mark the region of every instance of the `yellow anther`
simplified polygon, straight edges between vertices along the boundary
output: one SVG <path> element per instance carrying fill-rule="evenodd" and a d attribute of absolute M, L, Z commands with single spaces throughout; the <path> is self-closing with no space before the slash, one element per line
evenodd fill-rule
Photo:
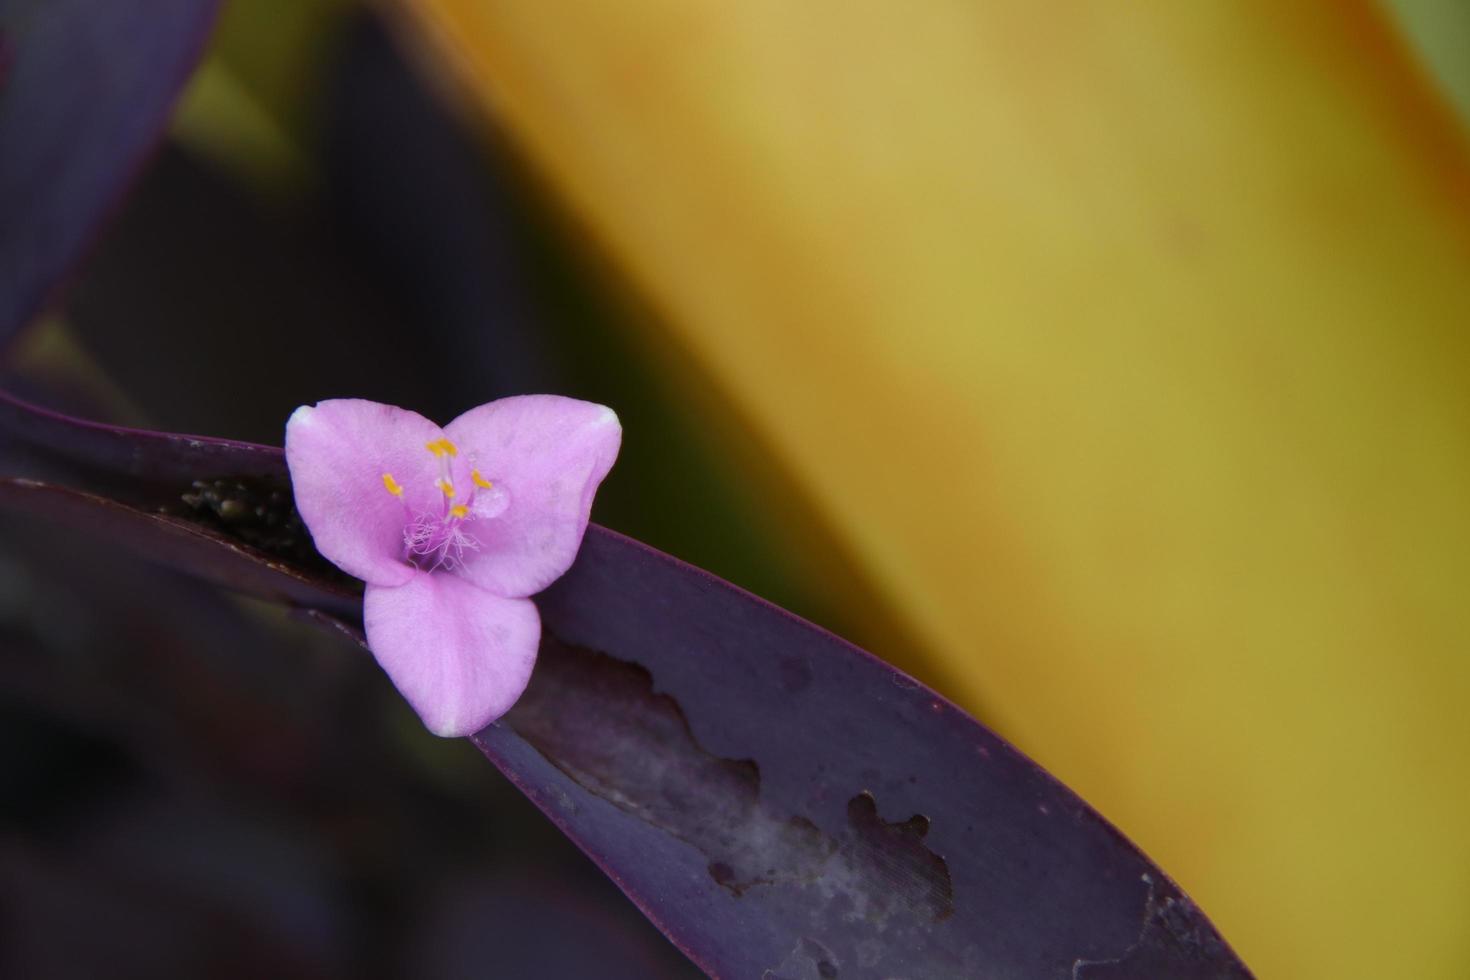
<path fill-rule="evenodd" d="M 402 486 L 397 483 L 391 473 L 383 473 L 382 480 L 386 490 L 392 495 L 401 497 L 404 491 Z"/>
<path fill-rule="evenodd" d="M 456 505 L 450 508 L 450 512 L 453 517 L 461 519 L 465 518 L 469 512 L 469 508 L 464 505 Z"/>
<path fill-rule="evenodd" d="M 455 495 L 455 490 L 451 482 L 446 479 L 439 479 L 435 484 L 447 498 L 453 498 Z"/>
<path fill-rule="evenodd" d="M 493 489 L 493 483 L 482 476 L 478 470 L 472 470 L 471 477 L 472 481 L 477 487 L 485 489 Z"/>
<path fill-rule="evenodd" d="M 437 457 L 449 456 L 452 457 L 457 456 L 457 447 L 446 438 L 441 438 L 425 444 L 425 448 Z"/>

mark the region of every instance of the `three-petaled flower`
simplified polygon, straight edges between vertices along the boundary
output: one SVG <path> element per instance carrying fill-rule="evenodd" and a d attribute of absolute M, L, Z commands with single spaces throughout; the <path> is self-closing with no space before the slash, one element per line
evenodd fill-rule
<path fill-rule="evenodd" d="M 382 667 L 432 732 L 446 736 L 469 735 L 508 711 L 528 683 L 540 640 L 540 618 L 531 597 L 568 570 L 584 536 L 594 493 L 616 458 L 622 434 L 616 415 L 604 406 L 557 396 L 537 395 L 506 398 L 468 411 L 441 429 L 415 412 L 364 400 L 330 400 L 296 409 L 286 427 L 286 450 L 297 506 L 319 552 L 344 571 L 365 581 L 364 618 L 368 645 Z"/>

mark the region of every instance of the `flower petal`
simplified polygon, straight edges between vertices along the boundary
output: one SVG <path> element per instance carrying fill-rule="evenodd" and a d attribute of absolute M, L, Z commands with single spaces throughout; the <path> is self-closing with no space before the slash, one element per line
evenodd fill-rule
<path fill-rule="evenodd" d="M 336 399 L 298 408 L 287 423 L 285 450 L 298 509 L 319 551 L 345 572 L 376 585 L 392 586 L 408 581 L 414 570 L 402 561 L 403 536 L 409 512 L 424 512 L 442 505 L 433 481 L 438 477 L 437 462 L 424 445 L 443 436 L 438 426 L 414 412 L 365 400 Z M 397 497 L 385 487 L 384 474 L 391 474 L 403 493 Z"/>
<path fill-rule="evenodd" d="M 507 712 L 527 686 L 539 646 L 540 618 L 531 600 L 501 598 L 453 575 L 415 572 L 405 584 L 388 588 L 369 583 L 365 594 L 364 619 L 369 649 L 432 733 L 448 737 L 471 735 Z"/>
<path fill-rule="evenodd" d="M 458 574 L 499 595 L 517 597 L 535 594 L 564 573 L 574 560 L 588 521 L 593 495 L 615 460 L 621 441 L 621 428 L 615 412 L 601 405 L 558 396 L 534 395 L 505 398 L 471 410 L 444 427 L 451 441 L 473 449 L 474 465 L 506 492 L 508 502 L 501 516 L 472 522 L 465 527 L 482 546 L 466 559 Z"/>

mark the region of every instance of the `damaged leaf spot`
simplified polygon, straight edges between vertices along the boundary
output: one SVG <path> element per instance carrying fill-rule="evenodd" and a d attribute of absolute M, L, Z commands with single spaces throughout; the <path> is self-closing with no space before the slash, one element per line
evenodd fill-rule
<path fill-rule="evenodd" d="M 803 937 L 779 965 L 765 970 L 760 980 L 834 980 L 840 976 L 838 961 L 834 953 L 823 944 L 808 937 Z"/>
<path fill-rule="evenodd" d="M 875 798 L 866 791 L 849 800 L 847 811 L 853 835 L 848 845 L 850 851 L 861 856 L 860 861 L 872 867 L 897 891 L 905 891 L 921 896 L 921 906 L 932 911 L 932 917 L 937 921 L 952 915 L 954 910 L 952 884 L 945 861 L 926 847 L 922 841 L 929 831 L 929 819 L 922 815 L 915 815 L 903 822 L 887 823 L 879 817 Z"/>
<path fill-rule="evenodd" d="M 241 476 L 206 480 L 195 480 L 188 491 L 158 508 L 161 513 L 190 520 L 243 543 L 259 551 L 334 582 L 354 582 L 319 555 L 296 509 L 289 483 L 283 479 Z"/>
<path fill-rule="evenodd" d="M 880 819 L 876 799 L 864 790 L 849 800 L 846 826 L 831 834 L 803 816 L 787 813 L 761 797 L 759 768 L 753 760 L 722 758 L 706 751 L 693 737 L 683 711 L 671 696 L 653 693 L 652 676 L 643 667 L 565 643 L 548 632 L 543 637 L 538 668 L 525 695 L 507 717 L 509 724 L 547 759 L 588 791 L 697 848 L 706 856 L 711 880 L 737 898 L 753 888 L 779 886 L 816 889 L 827 902 L 842 896 L 853 913 L 881 929 L 893 918 L 935 922 L 954 912 L 952 884 L 945 861 L 923 844 L 930 822 L 920 814 L 892 824 Z"/>

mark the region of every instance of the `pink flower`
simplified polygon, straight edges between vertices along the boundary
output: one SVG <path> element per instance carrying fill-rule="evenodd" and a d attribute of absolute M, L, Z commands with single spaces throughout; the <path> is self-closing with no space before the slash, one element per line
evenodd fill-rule
<path fill-rule="evenodd" d="M 469 735 L 504 714 L 526 688 L 539 645 L 541 620 L 529 598 L 562 575 L 572 565 L 586 528 L 594 493 L 616 458 L 622 434 L 615 412 L 603 406 L 553 395 L 507 397 L 468 411 L 442 429 L 414 412 L 364 400 L 330 400 L 296 409 L 286 427 L 286 456 L 300 513 L 322 555 L 366 584 L 364 615 L 368 645 L 378 661 L 430 730 L 441 736 Z"/>

